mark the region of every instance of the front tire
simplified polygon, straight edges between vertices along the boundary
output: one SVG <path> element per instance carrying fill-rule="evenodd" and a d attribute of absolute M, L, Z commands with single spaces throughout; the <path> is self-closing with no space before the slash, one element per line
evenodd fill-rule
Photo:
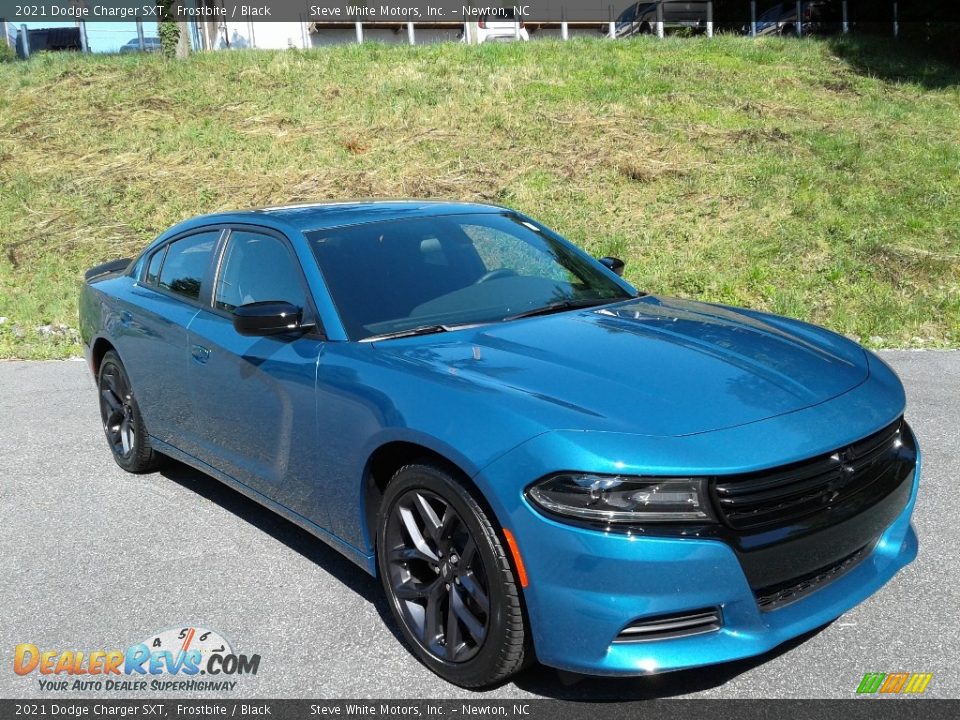
<path fill-rule="evenodd" d="M 520 670 L 530 654 L 518 585 L 501 540 L 489 517 L 467 490 L 445 469 L 428 463 L 401 467 L 386 488 L 379 517 L 377 551 L 378 570 L 393 614 L 404 638 L 419 660 L 447 681 L 463 687 L 481 687 L 501 682 Z"/>
<path fill-rule="evenodd" d="M 120 467 L 129 472 L 140 473 L 153 470 L 160 465 L 160 456 L 152 449 L 128 375 L 118 355 L 112 351 L 108 351 L 101 360 L 98 376 L 98 386 L 101 416 L 105 434 L 114 459 Z"/>

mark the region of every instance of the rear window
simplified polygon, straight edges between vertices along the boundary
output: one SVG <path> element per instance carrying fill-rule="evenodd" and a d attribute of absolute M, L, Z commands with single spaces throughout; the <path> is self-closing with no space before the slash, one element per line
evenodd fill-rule
<path fill-rule="evenodd" d="M 195 300 L 199 298 L 202 282 L 221 231 L 212 231 L 189 236 L 173 243 L 169 246 L 159 274 L 159 287 L 187 298 Z"/>

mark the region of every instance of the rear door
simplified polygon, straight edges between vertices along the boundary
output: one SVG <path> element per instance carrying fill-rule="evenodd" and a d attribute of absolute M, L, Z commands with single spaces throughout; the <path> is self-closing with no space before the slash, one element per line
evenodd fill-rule
<path fill-rule="evenodd" d="M 271 229 L 249 226 L 236 226 L 229 229 L 212 283 L 210 301 L 190 322 L 188 336 L 194 434 L 200 446 L 199 458 L 271 499 L 296 510 L 290 495 L 297 483 L 309 482 L 311 473 L 315 472 L 316 407 L 314 393 L 318 358 L 324 344 L 320 332 L 291 336 L 253 337 L 239 335 L 232 324 L 233 309 L 241 305 L 262 301 L 286 301 L 302 308 L 307 322 L 316 322 L 316 314 L 298 261 L 287 239 Z"/>
<path fill-rule="evenodd" d="M 147 257 L 142 270 L 128 297 L 130 307 L 121 309 L 119 319 L 122 329 L 118 347 L 137 394 L 137 399 L 150 435 L 189 453 L 194 449 L 187 432 L 191 410 L 188 385 L 188 354 L 187 327 L 201 307 L 201 294 L 212 268 L 212 262 L 222 229 L 206 228 L 185 233 L 158 247 Z"/>

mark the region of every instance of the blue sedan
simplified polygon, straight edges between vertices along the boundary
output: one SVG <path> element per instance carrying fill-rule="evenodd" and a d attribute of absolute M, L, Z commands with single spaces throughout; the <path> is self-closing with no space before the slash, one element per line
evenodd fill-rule
<path fill-rule="evenodd" d="M 830 331 L 770 314 L 640 293 L 622 278 L 623 263 L 615 258 L 594 259 L 532 218 L 501 207 L 439 202 L 395 201 L 301 205 L 197 217 L 165 231 L 137 257 L 88 270 L 81 298 L 81 331 L 98 388 L 103 428 L 115 461 L 128 472 L 146 472 L 172 457 L 211 475 L 318 536 L 382 581 L 394 617 L 412 653 L 446 680 L 469 688 L 497 684 L 533 660 L 573 672 L 636 676 L 753 656 L 834 619 L 876 591 L 918 553 L 910 521 L 919 481 L 919 446 L 904 418 L 905 398 L 900 380 L 880 358 Z"/>

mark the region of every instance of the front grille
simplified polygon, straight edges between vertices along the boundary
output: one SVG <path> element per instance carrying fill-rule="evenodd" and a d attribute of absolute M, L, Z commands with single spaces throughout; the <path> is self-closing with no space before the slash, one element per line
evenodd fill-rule
<path fill-rule="evenodd" d="M 751 530 L 773 525 L 785 525 L 847 499 L 865 490 L 887 476 L 897 465 L 901 444 L 902 417 L 886 428 L 862 440 L 833 452 L 809 460 L 770 470 L 727 478 L 717 478 L 712 484 L 713 496 L 722 520 L 736 530 Z"/>
<path fill-rule="evenodd" d="M 853 568 L 871 552 L 873 544 L 862 548 L 834 563 L 802 578 L 792 580 L 778 586 L 764 588 L 754 592 L 760 610 L 767 611 L 774 610 L 796 601 L 818 589 L 825 584 L 833 581 Z"/>
<path fill-rule="evenodd" d="M 723 625 L 720 609 L 715 607 L 678 614 L 664 615 L 636 620 L 623 629 L 614 640 L 615 643 L 628 643 L 670 639 L 716 631 Z"/>

